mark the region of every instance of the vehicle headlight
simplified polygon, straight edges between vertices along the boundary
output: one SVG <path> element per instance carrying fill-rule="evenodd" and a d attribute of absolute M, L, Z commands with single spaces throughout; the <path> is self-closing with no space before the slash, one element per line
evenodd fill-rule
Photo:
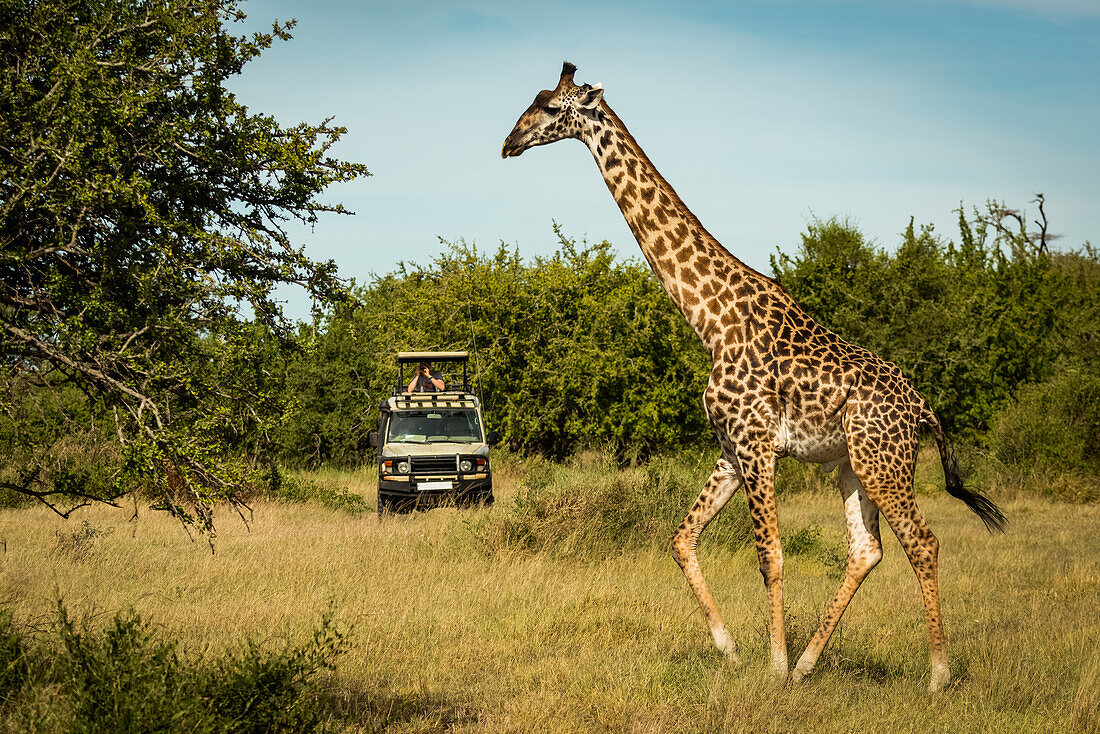
<path fill-rule="evenodd" d="M 467 459 L 462 459 L 459 464 L 459 468 L 461 472 L 470 472 L 473 468 L 473 464 L 471 460 Z"/>
<path fill-rule="evenodd" d="M 400 473 L 405 474 L 409 473 L 410 466 L 408 461 L 404 460 L 397 463 L 397 471 Z"/>

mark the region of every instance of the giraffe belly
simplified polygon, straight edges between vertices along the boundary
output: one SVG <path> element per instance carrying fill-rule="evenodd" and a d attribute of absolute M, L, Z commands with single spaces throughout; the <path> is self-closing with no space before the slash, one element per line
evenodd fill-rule
<path fill-rule="evenodd" d="M 777 454 L 781 457 L 789 456 L 805 463 L 821 463 L 824 471 L 830 471 L 837 465 L 847 460 L 848 454 L 846 438 L 840 421 L 836 420 L 820 426 L 812 427 L 797 424 L 785 416 L 780 419 L 776 436 Z"/>

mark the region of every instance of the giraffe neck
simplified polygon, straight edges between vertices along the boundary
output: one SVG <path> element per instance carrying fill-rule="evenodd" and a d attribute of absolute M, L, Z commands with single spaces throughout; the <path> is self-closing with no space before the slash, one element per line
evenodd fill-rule
<path fill-rule="evenodd" d="M 769 279 L 750 268 L 726 250 L 701 224 L 655 167 L 615 113 L 603 102 L 585 140 L 599 167 L 607 186 L 663 288 L 689 322 L 714 358 L 722 346 L 728 346 L 727 328 L 745 312 L 736 302 L 750 297 Z M 742 288 L 747 280 L 757 287 Z"/>

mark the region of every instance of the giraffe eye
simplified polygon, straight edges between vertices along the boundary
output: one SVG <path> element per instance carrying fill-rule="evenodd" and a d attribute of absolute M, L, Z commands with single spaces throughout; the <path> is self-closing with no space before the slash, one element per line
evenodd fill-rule
<path fill-rule="evenodd" d="M 552 114 L 556 114 L 561 111 L 561 106 L 557 103 L 551 103 L 544 106 L 545 111 Z"/>

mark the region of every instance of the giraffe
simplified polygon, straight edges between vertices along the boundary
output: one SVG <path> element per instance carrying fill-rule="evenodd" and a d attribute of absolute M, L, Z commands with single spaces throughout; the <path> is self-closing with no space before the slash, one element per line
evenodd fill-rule
<path fill-rule="evenodd" d="M 718 440 L 721 455 L 692 508 L 673 536 L 672 552 L 699 604 L 715 645 L 736 665 L 742 662 L 703 575 L 696 555 L 698 537 L 735 493 L 745 491 L 767 599 L 771 673 L 796 683 L 810 674 L 858 586 L 882 557 L 879 518 L 884 517 L 906 553 L 920 585 L 930 643 L 930 691 L 938 691 L 951 681 L 936 578 L 939 543 L 916 505 L 913 482 L 920 426 L 929 427 L 937 443 L 948 491 L 975 512 L 990 530 L 1002 530 L 1006 519 L 994 503 L 979 492 L 964 488 L 939 420 L 928 403 L 893 364 L 840 338 L 811 319 L 781 286 L 732 255 L 703 226 L 658 171 L 604 99 L 603 86 L 574 83 L 575 65 L 565 62 L 556 88 L 540 91 L 503 143 L 502 158 L 517 157 L 529 148 L 571 138 L 588 146 L 610 191 L 662 287 L 694 329 L 712 358 L 713 367 L 702 401 Z M 792 670 L 788 668 L 783 605 L 783 555 L 779 537 L 774 486 L 776 460 L 788 456 L 837 472 L 846 525 L 848 553 L 844 577 L 819 626 Z"/>

